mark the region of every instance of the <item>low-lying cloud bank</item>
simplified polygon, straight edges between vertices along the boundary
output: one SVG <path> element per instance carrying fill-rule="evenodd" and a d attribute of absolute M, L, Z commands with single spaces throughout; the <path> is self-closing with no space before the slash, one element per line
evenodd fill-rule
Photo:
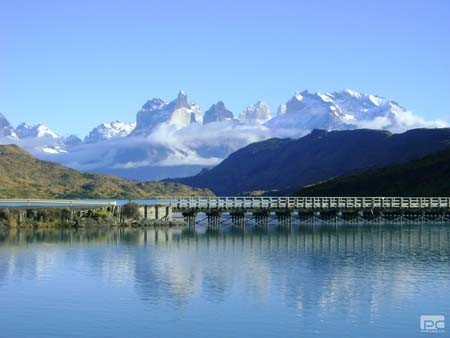
<path fill-rule="evenodd" d="M 248 144 L 276 136 L 265 126 L 254 126 L 238 124 L 232 121 L 224 121 L 219 123 L 211 123 L 207 125 L 193 124 L 181 130 L 166 124 L 159 125 L 149 136 L 134 135 L 98 142 L 94 144 L 83 144 L 70 148 L 68 152 L 56 154 L 48 153 L 39 153 L 39 149 L 44 145 L 37 142 L 33 144 L 29 143 L 25 146 L 29 149 L 34 147 L 39 157 L 58 162 L 73 168 L 86 171 L 102 168 L 125 169 L 144 167 L 159 167 L 182 166 L 190 165 L 194 166 L 211 167 L 217 164 L 231 153 Z"/>
<path fill-rule="evenodd" d="M 193 124 L 181 130 L 166 124 L 161 124 L 149 136 L 132 135 L 125 137 L 101 141 L 94 144 L 85 143 L 66 149 L 60 141 L 53 139 L 36 139 L 22 140 L 0 139 L 0 143 L 14 143 L 30 151 L 39 158 L 57 162 L 72 168 L 85 171 L 94 171 L 100 168 L 127 169 L 145 167 L 163 167 L 192 165 L 196 166 L 211 167 L 216 165 L 231 153 L 249 144 L 274 137 L 298 138 L 311 131 L 292 128 L 278 129 L 272 129 L 263 125 L 254 125 L 242 124 L 231 121 L 223 121 L 205 125 Z M 400 127 L 395 128 L 394 132 L 401 132 L 408 129 L 423 127 L 429 128 L 446 127 L 446 123 L 442 121 L 426 121 L 408 112 Z M 391 121 L 384 117 L 378 117 L 370 121 L 359 121 L 357 128 L 384 129 L 391 125 Z"/>

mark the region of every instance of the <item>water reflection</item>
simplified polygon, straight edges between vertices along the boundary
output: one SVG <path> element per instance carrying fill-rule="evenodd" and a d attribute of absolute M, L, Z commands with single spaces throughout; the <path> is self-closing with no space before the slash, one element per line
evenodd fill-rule
<path fill-rule="evenodd" d="M 69 266 L 73 274 L 66 277 L 82 274 L 101 280 L 105 287 L 131 288 L 141 303 L 153 306 L 168 304 L 178 309 L 186 309 L 190 303 L 202 299 L 206 302 L 222 304 L 236 298 L 240 302 L 276 308 L 282 305 L 299 318 L 336 316 L 350 321 L 363 318 L 370 323 L 385 315 L 386 309 L 401 308 L 417 299 L 417 295 L 429 296 L 431 287 L 439 291 L 444 302 L 450 290 L 450 230 L 447 226 L 421 225 L 396 227 L 379 226 L 300 228 L 293 231 L 202 233 L 192 232 L 181 229 L 105 229 L 11 231 L 2 237 L 0 245 L 0 288 L 23 279 L 46 281 L 61 273 L 61 268 Z"/>

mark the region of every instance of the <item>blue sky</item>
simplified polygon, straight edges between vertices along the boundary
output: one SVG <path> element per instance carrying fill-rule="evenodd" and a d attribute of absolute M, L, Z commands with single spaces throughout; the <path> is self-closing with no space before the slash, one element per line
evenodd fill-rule
<path fill-rule="evenodd" d="M 131 122 L 146 99 L 157 97 L 168 99 L 175 97 L 179 89 L 183 89 L 205 110 L 220 98 L 236 115 L 247 105 L 264 98 L 274 111 L 279 104 L 288 100 L 296 89 L 323 92 L 349 88 L 394 99 L 414 112 L 427 118 L 450 118 L 450 1 L 443 0 L 373 1 L 352 0 L 318 1 L 281 0 L 273 1 L 212 1 L 208 0 L 180 1 L 167 0 L 161 1 L 98 1 L 0 0 L 0 111 L 14 124 L 24 121 L 45 123 L 57 132 L 84 135 L 94 126 L 102 122 L 117 119 Z"/>

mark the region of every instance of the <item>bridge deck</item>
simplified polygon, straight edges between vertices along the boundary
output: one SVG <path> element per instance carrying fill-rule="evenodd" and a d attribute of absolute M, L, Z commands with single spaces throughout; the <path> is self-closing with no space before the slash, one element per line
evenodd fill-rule
<path fill-rule="evenodd" d="M 446 209 L 450 208 L 450 197 L 219 197 L 215 198 L 184 198 L 156 199 L 154 203 L 169 206 L 175 210 L 195 209 L 199 210 L 220 209 L 228 210 L 235 209 L 245 209 L 249 210 L 262 209 L 284 209 L 301 210 L 308 209 L 315 210 L 338 209 L 344 210 L 359 209 Z"/>
<path fill-rule="evenodd" d="M 87 200 L 67 200 L 57 199 L 53 200 L 37 199 L 0 199 L 0 208 L 47 208 L 45 207 L 51 208 L 55 207 L 60 208 L 97 208 L 108 207 L 117 205 L 116 201 Z"/>

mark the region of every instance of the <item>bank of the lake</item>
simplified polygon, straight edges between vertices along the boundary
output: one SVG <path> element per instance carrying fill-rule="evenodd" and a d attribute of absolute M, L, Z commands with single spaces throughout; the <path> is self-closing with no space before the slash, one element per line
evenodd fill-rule
<path fill-rule="evenodd" d="M 184 224 L 182 221 L 170 219 L 154 219 L 144 218 L 142 214 L 142 207 L 135 203 L 126 203 L 122 201 L 122 205 L 117 205 L 116 201 L 112 202 L 101 202 L 106 205 L 102 207 L 94 206 L 90 206 L 89 203 L 95 203 L 86 201 L 85 207 L 82 201 L 78 201 L 79 205 L 76 207 L 47 206 L 13 207 L 0 206 L 0 227 L 9 228 L 79 228 L 100 226 L 101 227 L 159 226 L 172 226 Z"/>

